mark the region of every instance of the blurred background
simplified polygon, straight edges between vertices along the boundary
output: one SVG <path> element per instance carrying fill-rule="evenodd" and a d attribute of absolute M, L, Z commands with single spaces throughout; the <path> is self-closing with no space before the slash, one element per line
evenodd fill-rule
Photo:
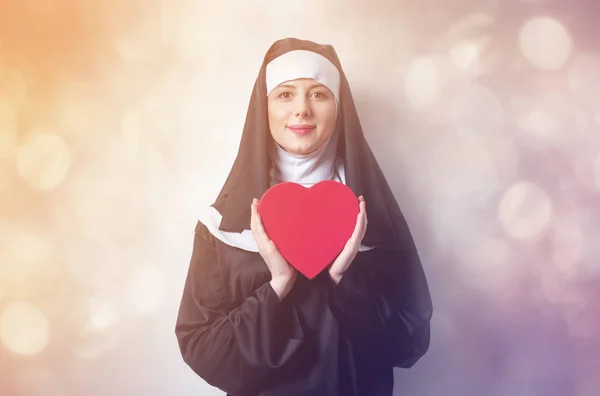
<path fill-rule="evenodd" d="M 265 52 L 274 40 L 291 36 L 334 45 L 348 77 L 366 135 L 410 224 L 427 273 L 435 305 L 431 349 L 412 370 L 396 370 L 395 394 L 422 396 L 595 396 L 600 394 L 600 225 L 600 41 L 600 3 L 594 0 L 418 0 L 193 1 L 189 0 L 0 0 L 0 396 L 224 395 L 198 378 L 182 361 L 173 330 L 190 256 L 197 213 L 214 200 L 235 159 L 251 91 Z"/>

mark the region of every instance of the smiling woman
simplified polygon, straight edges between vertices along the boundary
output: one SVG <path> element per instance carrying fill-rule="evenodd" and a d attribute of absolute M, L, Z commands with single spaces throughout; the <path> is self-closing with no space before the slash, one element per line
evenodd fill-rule
<path fill-rule="evenodd" d="M 184 361 L 206 382 L 234 396 L 278 396 L 301 395 L 340 396 L 392 396 L 394 384 L 393 367 L 412 367 L 429 349 L 432 305 L 426 278 L 410 232 L 387 182 L 364 137 L 346 78 L 333 47 L 290 38 L 273 43 L 264 59 L 251 98 L 238 155 L 220 194 L 196 226 L 192 255 L 176 326 L 176 333 Z M 265 231 L 257 210 L 258 200 L 269 188 L 279 183 L 292 182 L 308 188 L 328 179 L 348 185 L 357 198 L 360 209 L 354 231 L 341 252 L 327 268 L 312 278 L 307 278 L 288 263 Z M 314 243 L 298 249 L 319 249 Z"/>
<path fill-rule="evenodd" d="M 287 82 L 276 87 L 268 96 L 269 127 L 273 138 L 277 144 L 290 154 L 299 156 L 308 155 L 324 145 L 331 137 L 334 131 L 336 112 L 336 103 L 332 92 L 325 86 L 312 80 L 303 78 Z"/>

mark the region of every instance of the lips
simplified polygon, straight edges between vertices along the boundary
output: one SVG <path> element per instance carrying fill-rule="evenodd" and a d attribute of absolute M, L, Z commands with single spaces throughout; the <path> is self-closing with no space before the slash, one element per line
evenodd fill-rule
<path fill-rule="evenodd" d="M 314 125 L 303 124 L 301 125 L 296 125 L 288 126 L 288 129 L 297 134 L 302 135 L 309 133 L 316 128 L 315 127 Z"/>

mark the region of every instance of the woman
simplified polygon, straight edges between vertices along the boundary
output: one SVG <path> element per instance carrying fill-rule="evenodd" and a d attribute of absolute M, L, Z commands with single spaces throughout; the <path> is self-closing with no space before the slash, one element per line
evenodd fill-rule
<path fill-rule="evenodd" d="M 274 43 L 266 54 L 253 90 L 238 154 L 229 176 L 215 202 L 197 224 L 192 255 L 176 327 L 176 333 L 184 360 L 206 382 L 234 396 L 278 396 L 323 395 L 365 396 L 392 395 L 394 386 L 393 367 L 411 367 L 429 348 L 432 307 L 427 281 L 408 227 L 393 195 L 364 137 L 346 78 L 334 49 L 330 46 L 289 38 Z M 280 182 L 296 182 L 308 187 L 329 178 L 349 186 L 360 199 L 360 212 L 355 231 L 342 252 L 328 268 L 310 281 L 287 263 L 265 232 L 257 212 L 257 199 L 271 186 Z"/>

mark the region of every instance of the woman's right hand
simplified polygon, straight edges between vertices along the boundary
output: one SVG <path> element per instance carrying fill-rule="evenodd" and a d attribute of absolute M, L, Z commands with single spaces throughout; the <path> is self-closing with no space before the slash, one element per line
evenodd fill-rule
<path fill-rule="evenodd" d="M 278 250 L 273 241 L 269 238 L 264 229 L 260 215 L 258 213 L 258 200 L 254 198 L 251 207 L 251 229 L 260 254 L 271 272 L 271 285 L 281 300 L 284 298 L 291 289 L 297 276 L 297 270 L 288 263 Z"/>

